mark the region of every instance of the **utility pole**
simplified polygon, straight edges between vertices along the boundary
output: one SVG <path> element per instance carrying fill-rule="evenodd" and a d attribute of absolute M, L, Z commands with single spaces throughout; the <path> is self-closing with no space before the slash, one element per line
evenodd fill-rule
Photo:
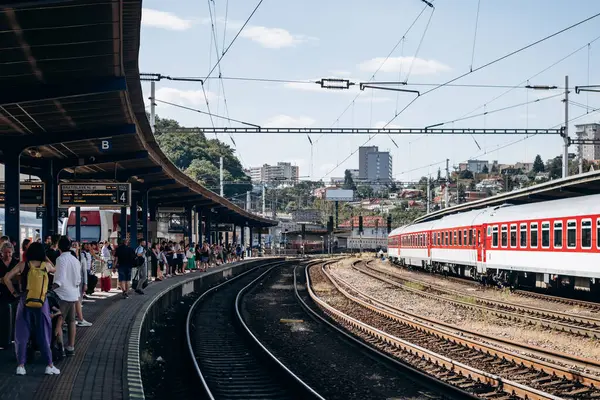
<path fill-rule="evenodd" d="M 251 210 L 251 195 L 250 191 L 247 191 L 246 194 L 246 211 L 250 212 Z"/>
<path fill-rule="evenodd" d="M 569 135 L 569 131 L 568 127 L 569 123 L 568 104 L 568 97 L 569 91 L 568 87 L 569 79 L 568 81 L 568 74 L 565 78 L 565 100 L 564 98 L 565 106 L 565 123 L 563 141 L 564 139 L 563 158 L 562 166 L 563 168 L 562 173 L 562 177 L 565 178 L 568 176 L 568 157 Z"/>
<path fill-rule="evenodd" d="M 582 174 L 583 172 L 583 145 L 581 142 L 578 146 L 578 150 L 579 160 L 578 159 L 579 165 L 579 174 Z"/>
<path fill-rule="evenodd" d="M 223 158 L 221 155 L 220 160 L 220 196 L 223 197 L 224 195 L 224 187 L 223 180 L 224 175 L 223 164 Z"/>
<path fill-rule="evenodd" d="M 155 99 L 155 81 L 151 81 L 151 94 L 150 101 L 151 99 L 150 110 L 150 121 L 152 133 L 155 133 L 155 108 L 156 104 Z"/>
<path fill-rule="evenodd" d="M 449 159 L 446 159 L 446 184 L 444 194 L 444 198 L 445 208 L 448 208 L 449 206 L 449 185 L 450 181 L 449 176 Z"/>
<path fill-rule="evenodd" d="M 262 188 L 262 215 L 265 216 L 266 198 L 266 185 L 267 184 L 263 183 Z"/>
<path fill-rule="evenodd" d="M 431 213 L 430 212 L 430 201 L 431 197 L 430 188 L 430 178 L 428 175 L 427 184 L 427 214 Z"/>

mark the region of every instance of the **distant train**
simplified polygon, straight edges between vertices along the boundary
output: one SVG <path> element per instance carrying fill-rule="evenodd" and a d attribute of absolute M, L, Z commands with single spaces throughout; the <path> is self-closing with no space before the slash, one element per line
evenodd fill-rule
<path fill-rule="evenodd" d="M 20 216 L 21 240 L 28 238 L 34 240 L 41 237 L 42 225 L 42 220 L 36 218 L 36 212 L 21 211 Z M 0 207 L 0 236 L 5 235 L 5 209 Z"/>
<path fill-rule="evenodd" d="M 586 196 L 521 205 L 507 205 L 458 213 L 436 220 L 404 226 L 393 230 L 388 237 L 388 254 L 391 259 L 405 265 L 420 267 L 430 271 L 450 273 L 480 279 L 491 279 L 509 284 L 542 288 L 568 288 L 600 293 L 600 195 Z"/>

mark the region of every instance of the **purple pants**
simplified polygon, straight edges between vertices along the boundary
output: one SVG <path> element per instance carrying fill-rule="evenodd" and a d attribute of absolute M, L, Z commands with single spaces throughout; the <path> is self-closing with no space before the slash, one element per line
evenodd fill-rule
<path fill-rule="evenodd" d="M 15 325 L 15 346 L 18 364 L 25 364 L 27 356 L 27 345 L 31 335 L 35 332 L 36 336 L 36 341 L 43 357 L 48 365 L 52 365 L 52 355 L 50 346 L 52 331 L 52 324 L 50 316 L 48 300 L 46 300 L 42 308 L 36 309 L 24 306 L 24 297 L 22 297 L 19 302 L 17 309 Z"/>

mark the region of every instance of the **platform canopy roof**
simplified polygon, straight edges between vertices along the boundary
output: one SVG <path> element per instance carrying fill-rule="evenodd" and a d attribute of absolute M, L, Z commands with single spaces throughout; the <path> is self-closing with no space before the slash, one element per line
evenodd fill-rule
<path fill-rule="evenodd" d="M 22 151 L 21 172 L 43 177 L 51 167 L 63 169 L 58 176 L 61 181 L 130 181 L 137 190 L 151 188 L 149 194 L 152 204 L 174 207 L 193 205 L 213 210 L 221 221 L 260 227 L 277 225 L 277 222 L 249 213 L 194 181 L 169 161 L 156 142 L 146 114 L 138 67 L 142 5 L 142 0 L 98 1 L 32 0 L 0 5 L 0 129 L 0 149 L 4 160 L 7 153 Z M 103 153 L 100 144 L 103 139 L 110 139 L 111 150 Z"/>

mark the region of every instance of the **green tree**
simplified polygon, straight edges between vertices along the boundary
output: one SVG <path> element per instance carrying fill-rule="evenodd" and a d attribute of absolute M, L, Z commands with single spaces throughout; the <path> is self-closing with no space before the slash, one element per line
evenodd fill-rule
<path fill-rule="evenodd" d="M 475 180 L 471 180 L 471 182 L 469 184 L 469 190 L 472 191 L 476 190 L 476 187 Z"/>
<path fill-rule="evenodd" d="M 356 192 L 357 196 L 361 199 L 367 199 L 372 197 L 373 195 L 373 190 L 371 186 L 369 185 L 360 185 L 362 186 L 358 186 Z"/>
<path fill-rule="evenodd" d="M 550 179 L 556 179 L 561 177 L 562 175 L 562 157 L 555 157 L 554 159 L 550 160 L 550 161 L 547 167 Z"/>
<path fill-rule="evenodd" d="M 486 165 L 484 165 L 481 171 L 481 173 L 486 174 L 490 173 L 489 172 L 488 166 Z"/>
<path fill-rule="evenodd" d="M 535 173 L 543 172 L 545 171 L 545 167 L 541 157 L 538 153 L 535 158 L 532 169 Z"/>
<path fill-rule="evenodd" d="M 436 180 L 439 182 L 441 179 L 441 170 L 439 167 L 437 171 L 437 176 Z"/>
<path fill-rule="evenodd" d="M 458 185 L 458 202 L 459 204 L 464 203 L 466 199 L 465 194 L 465 188 L 464 184 L 460 183 Z"/>
<path fill-rule="evenodd" d="M 461 171 L 459 175 L 459 178 L 462 179 L 473 179 L 473 174 L 471 171 L 464 169 L 466 170 Z"/>
<path fill-rule="evenodd" d="M 169 131 L 179 127 L 178 121 L 160 118 L 156 115 L 156 140 L 162 150 L 174 165 L 198 182 L 217 192 L 219 184 L 220 157 L 223 157 L 224 180 L 232 183 L 224 185 L 224 195 L 228 197 L 243 193 L 252 189 L 250 179 L 244 172 L 241 164 L 230 146 L 216 139 L 207 140 L 203 133 L 188 134 Z"/>
<path fill-rule="evenodd" d="M 344 183 L 342 187 L 343 189 L 350 190 L 356 190 L 356 186 L 353 179 L 350 169 L 346 169 L 345 172 Z"/>
<path fill-rule="evenodd" d="M 498 171 L 497 165 L 495 164 L 493 164 L 491 169 L 491 173 L 497 173 Z"/>

